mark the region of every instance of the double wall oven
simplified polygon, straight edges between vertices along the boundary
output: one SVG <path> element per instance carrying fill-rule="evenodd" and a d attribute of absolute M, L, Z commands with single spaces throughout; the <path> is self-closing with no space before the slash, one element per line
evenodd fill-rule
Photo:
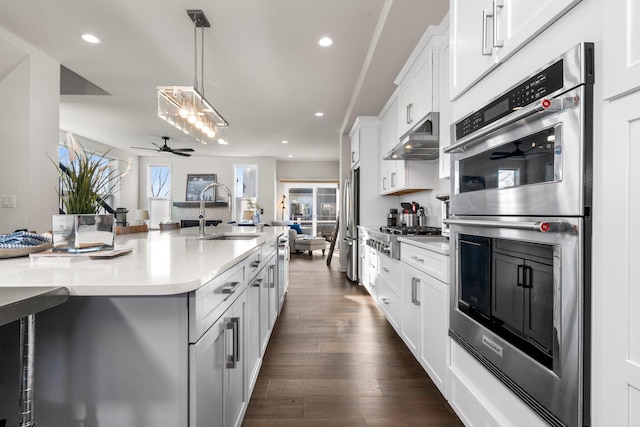
<path fill-rule="evenodd" d="M 588 425 L 590 268 L 592 160 L 593 44 L 582 42 L 451 127 L 455 142 L 445 151 L 452 152 L 452 181 L 449 224 L 452 247 L 452 292 L 450 316 L 450 336 L 470 353 L 551 425 Z"/>

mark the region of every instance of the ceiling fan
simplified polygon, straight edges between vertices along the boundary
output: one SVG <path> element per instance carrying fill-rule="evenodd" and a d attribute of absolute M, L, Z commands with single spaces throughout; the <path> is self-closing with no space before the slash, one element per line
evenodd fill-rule
<path fill-rule="evenodd" d="M 160 137 L 164 140 L 164 145 L 159 145 L 153 142 L 151 143 L 158 148 L 131 147 L 130 148 L 146 150 L 151 150 L 163 153 L 169 153 L 181 156 L 189 157 L 192 154 L 186 154 L 189 152 L 194 152 L 194 149 L 190 148 L 172 148 L 167 145 L 167 141 L 171 138 L 167 136 Z"/>
<path fill-rule="evenodd" d="M 516 141 L 512 143 L 517 147 L 513 151 L 509 152 L 505 152 L 501 151 L 491 153 L 490 159 L 495 160 L 513 157 L 525 158 L 529 154 L 544 154 L 543 152 L 537 153 L 529 153 L 537 146 L 533 143 L 531 148 L 525 151 L 521 150 L 520 146 L 524 141 Z"/>

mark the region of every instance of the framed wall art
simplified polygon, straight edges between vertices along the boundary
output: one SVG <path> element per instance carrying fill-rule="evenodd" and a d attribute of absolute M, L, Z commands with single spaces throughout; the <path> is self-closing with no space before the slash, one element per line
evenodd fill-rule
<path fill-rule="evenodd" d="M 202 190 L 209 184 L 216 182 L 216 174 L 187 174 L 186 201 L 199 201 Z M 208 190 L 204 196 L 205 201 L 216 201 L 216 188 L 215 188 Z"/>

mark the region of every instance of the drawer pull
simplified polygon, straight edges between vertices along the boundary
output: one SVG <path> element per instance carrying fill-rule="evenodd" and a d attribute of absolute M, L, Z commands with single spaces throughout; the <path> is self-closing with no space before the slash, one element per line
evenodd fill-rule
<path fill-rule="evenodd" d="M 256 280 L 252 283 L 252 285 L 250 286 L 255 287 L 260 287 L 261 283 L 264 280 L 261 278 Z"/>
<path fill-rule="evenodd" d="M 388 268 L 384 267 L 383 266 L 383 271 L 387 273 L 391 272 L 390 271 Z"/>
<path fill-rule="evenodd" d="M 240 285 L 240 282 L 231 282 L 223 287 L 222 289 L 222 293 L 225 294 L 231 294 L 235 292 Z"/>
<path fill-rule="evenodd" d="M 418 256 L 411 256 L 411 259 L 417 262 L 424 263 L 424 259 L 422 258 L 416 257 Z"/>
<path fill-rule="evenodd" d="M 389 305 L 390 304 L 387 298 L 381 298 L 381 303 L 382 301 L 385 305 Z"/>
<path fill-rule="evenodd" d="M 251 263 L 251 267 L 253 268 L 257 268 L 260 264 L 261 262 L 260 260 L 256 260 Z"/>

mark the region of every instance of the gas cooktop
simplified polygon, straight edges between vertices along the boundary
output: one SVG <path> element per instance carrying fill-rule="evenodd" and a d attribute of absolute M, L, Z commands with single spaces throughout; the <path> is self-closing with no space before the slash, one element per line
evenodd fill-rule
<path fill-rule="evenodd" d="M 388 234 L 396 235 L 413 236 L 420 236 L 435 235 L 433 236 L 441 235 L 441 228 L 428 226 L 384 226 L 379 228 L 381 233 Z"/>

